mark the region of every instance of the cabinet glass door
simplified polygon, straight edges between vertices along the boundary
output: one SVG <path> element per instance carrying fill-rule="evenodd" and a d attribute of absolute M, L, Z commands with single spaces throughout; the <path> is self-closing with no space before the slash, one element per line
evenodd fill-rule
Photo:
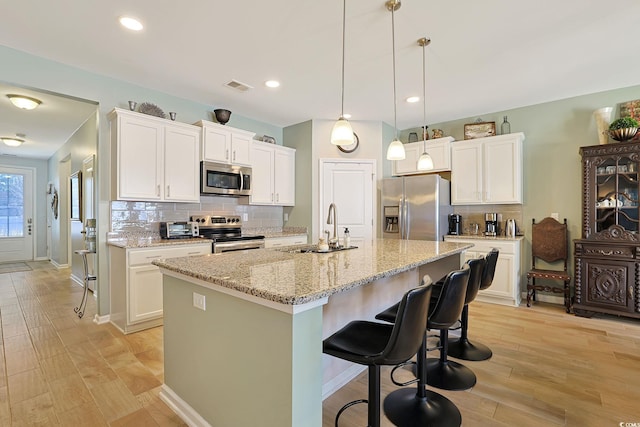
<path fill-rule="evenodd" d="M 596 167 L 596 233 L 605 230 L 614 224 L 619 225 L 628 231 L 639 232 L 639 226 L 638 179 L 638 162 L 632 160 L 628 157 L 613 157 L 606 159 Z"/>

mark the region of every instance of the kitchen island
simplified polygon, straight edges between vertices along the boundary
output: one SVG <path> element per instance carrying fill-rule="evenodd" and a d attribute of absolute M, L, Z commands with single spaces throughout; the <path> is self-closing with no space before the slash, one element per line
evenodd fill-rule
<path fill-rule="evenodd" d="M 257 250 L 158 260 L 154 262 L 164 274 L 164 383 L 160 397 L 190 425 L 233 426 L 322 426 L 322 399 L 356 376 L 364 368 L 322 354 L 322 339 L 354 319 L 372 319 L 377 312 L 398 301 L 405 291 L 418 285 L 422 276 L 427 273 L 435 280 L 460 265 L 460 254 L 472 245 L 461 243 L 378 239 L 359 248 L 327 253 L 301 253 L 294 248 L 275 250 Z"/>

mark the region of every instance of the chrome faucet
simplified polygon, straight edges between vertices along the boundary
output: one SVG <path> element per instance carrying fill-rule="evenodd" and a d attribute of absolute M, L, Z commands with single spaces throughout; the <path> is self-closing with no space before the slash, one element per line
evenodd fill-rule
<path fill-rule="evenodd" d="M 337 210 L 335 204 L 331 203 L 329 206 L 328 216 L 327 220 L 327 224 L 333 224 L 333 236 L 329 239 L 328 243 L 330 247 L 336 248 L 340 245 L 338 243 L 337 228 Z M 333 216 L 332 214 L 333 211 Z"/>

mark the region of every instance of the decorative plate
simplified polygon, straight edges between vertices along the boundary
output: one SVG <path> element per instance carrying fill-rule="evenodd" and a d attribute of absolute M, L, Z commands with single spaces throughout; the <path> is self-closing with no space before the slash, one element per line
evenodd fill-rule
<path fill-rule="evenodd" d="M 162 118 L 166 118 L 166 114 L 159 107 L 154 104 L 146 102 L 145 102 L 141 104 L 139 108 L 139 112 L 145 114 Z"/>

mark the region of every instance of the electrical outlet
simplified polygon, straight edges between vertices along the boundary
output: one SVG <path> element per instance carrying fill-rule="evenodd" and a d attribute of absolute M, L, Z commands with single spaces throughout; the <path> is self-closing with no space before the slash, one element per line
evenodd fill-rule
<path fill-rule="evenodd" d="M 248 221 L 248 213 L 243 213 L 242 216 L 242 220 L 244 221 Z"/>
<path fill-rule="evenodd" d="M 285 222 L 289 220 L 289 214 L 285 212 L 284 215 L 284 220 Z"/>
<path fill-rule="evenodd" d="M 555 213 L 551 213 L 551 217 L 558 221 L 559 221 L 559 214 L 554 212 Z"/>
<path fill-rule="evenodd" d="M 193 306 L 204 311 L 206 311 L 206 297 L 203 295 L 193 292 Z"/>

